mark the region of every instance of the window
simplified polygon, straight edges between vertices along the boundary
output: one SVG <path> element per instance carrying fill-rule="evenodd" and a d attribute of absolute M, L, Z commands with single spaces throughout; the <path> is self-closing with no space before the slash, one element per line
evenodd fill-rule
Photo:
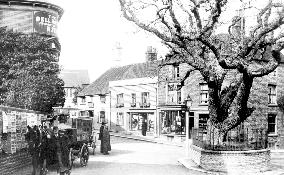
<path fill-rule="evenodd" d="M 101 103 L 106 103 L 106 96 L 105 95 L 101 95 L 100 98 Z"/>
<path fill-rule="evenodd" d="M 141 97 L 141 103 L 143 104 L 140 104 L 144 107 L 148 107 L 150 105 L 149 102 L 149 92 L 142 92 Z"/>
<path fill-rule="evenodd" d="M 276 85 L 268 85 L 269 90 L 268 97 L 268 101 L 269 99 L 268 103 L 271 104 L 276 104 Z"/>
<path fill-rule="evenodd" d="M 118 94 L 117 97 L 117 107 L 123 107 L 124 105 L 123 94 Z"/>
<path fill-rule="evenodd" d="M 142 98 L 142 103 L 144 103 L 144 104 L 148 102 L 149 98 L 149 92 L 142 92 L 142 96 L 141 94 Z"/>
<path fill-rule="evenodd" d="M 181 104 L 181 90 L 178 90 L 177 93 L 177 103 L 180 104 Z"/>
<path fill-rule="evenodd" d="M 119 125 L 123 126 L 124 124 L 124 116 L 123 112 L 117 112 L 117 125 Z"/>
<path fill-rule="evenodd" d="M 208 104 L 208 85 L 206 84 L 200 84 L 200 104 Z"/>
<path fill-rule="evenodd" d="M 100 111 L 99 118 L 99 123 L 105 122 L 105 111 Z"/>
<path fill-rule="evenodd" d="M 276 114 L 268 114 L 268 134 L 276 134 Z"/>
<path fill-rule="evenodd" d="M 81 100 L 82 103 L 85 103 L 86 101 L 85 97 L 82 97 Z"/>
<path fill-rule="evenodd" d="M 134 107 L 136 106 L 136 95 L 137 94 L 133 93 L 131 95 L 132 100 L 131 98 L 131 106 Z"/>
<path fill-rule="evenodd" d="M 175 78 L 179 78 L 180 76 L 180 74 L 179 65 L 175 66 L 174 67 L 174 76 Z"/>

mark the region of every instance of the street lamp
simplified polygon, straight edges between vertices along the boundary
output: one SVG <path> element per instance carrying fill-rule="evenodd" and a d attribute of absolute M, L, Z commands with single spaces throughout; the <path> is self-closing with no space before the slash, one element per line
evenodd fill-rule
<path fill-rule="evenodd" d="M 185 119 L 186 123 L 185 122 L 186 129 L 186 156 L 189 156 L 189 131 L 190 133 L 189 128 L 189 112 L 192 105 L 193 101 L 189 95 L 184 99 L 185 104 L 187 108 L 186 115 L 186 121 Z"/>
<path fill-rule="evenodd" d="M 185 105 L 187 106 L 188 112 L 190 110 L 190 106 L 191 107 L 193 102 L 190 96 L 188 95 L 186 99 L 184 99 L 185 103 Z"/>

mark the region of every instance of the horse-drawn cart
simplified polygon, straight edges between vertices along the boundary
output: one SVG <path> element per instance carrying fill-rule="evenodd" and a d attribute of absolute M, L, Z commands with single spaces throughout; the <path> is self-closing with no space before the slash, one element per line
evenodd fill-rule
<path fill-rule="evenodd" d="M 88 144 L 89 140 L 77 140 L 77 129 L 75 128 L 70 128 L 62 130 L 67 137 L 70 142 L 69 145 L 70 150 L 69 157 L 69 163 L 70 167 L 68 168 L 72 169 L 73 163 L 76 159 L 79 159 L 80 161 L 80 165 L 82 166 L 86 166 L 88 162 L 89 156 Z"/>

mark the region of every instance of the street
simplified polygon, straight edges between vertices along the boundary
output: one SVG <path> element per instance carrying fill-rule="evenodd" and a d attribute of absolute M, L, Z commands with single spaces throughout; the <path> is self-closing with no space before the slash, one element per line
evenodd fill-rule
<path fill-rule="evenodd" d="M 96 150 L 96 155 L 90 157 L 88 167 L 79 167 L 78 161 L 76 164 L 77 166 L 72 170 L 72 174 L 76 175 L 80 175 L 82 174 L 86 175 L 90 174 L 103 175 L 134 175 L 132 174 L 141 175 L 145 174 L 149 175 L 153 174 L 154 175 L 167 175 L 167 174 L 171 175 L 176 174 L 180 175 L 187 174 L 199 174 L 196 172 L 191 172 L 177 162 L 178 158 L 182 157 L 184 153 L 183 148 L 174 146 L 170 146 L 159 144 L 155 144 L 151 143 L 118 138 L 112 138 L 112 150 L 109 155 L 103 155 L 98 153 L 99 149 Z"/>
<path fill-rule="evenodd" d="M 198 175 L 203 173 L 192 171 L 179 164 L 177 160 L 184 156 L 184 148 L 170 145 L 158 144 L 147 142 L 115 137 L 111 137 L 111 142 L 112 150 L 109 155 L 104 155 L 99 152 L 99 146 L 97 146 L 95 155 L 90 155 L 89 162 L 86 167 L 81 167 L 79 161 L 80 160 L 75 160 L 71 175 L 75 175 L 135 175 L 145 175 L 143 174 L 152 175 L 181 175 L 196 174 Z M 54 171 L 47 173 L 50 175 L 54 175 L 57 173 Z M 27 172 L 23 174 L 30 174 Z"/>

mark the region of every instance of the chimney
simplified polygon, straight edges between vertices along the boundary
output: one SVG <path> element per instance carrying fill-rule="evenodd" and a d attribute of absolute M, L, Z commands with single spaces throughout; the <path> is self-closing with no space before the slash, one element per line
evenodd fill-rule
<path fill-rule="evenodd" d="M 153 46 L 149 46 L 147 47 L 146 56 L 146 62 L 156 61 L 157 59 L 157 52 L 156 48 L 151 47 Z"/>
<path fill-rule="evenodd" d="M 90 84 L 82 84 L 82 87 L 83 89 L 89 85 Z"/>

